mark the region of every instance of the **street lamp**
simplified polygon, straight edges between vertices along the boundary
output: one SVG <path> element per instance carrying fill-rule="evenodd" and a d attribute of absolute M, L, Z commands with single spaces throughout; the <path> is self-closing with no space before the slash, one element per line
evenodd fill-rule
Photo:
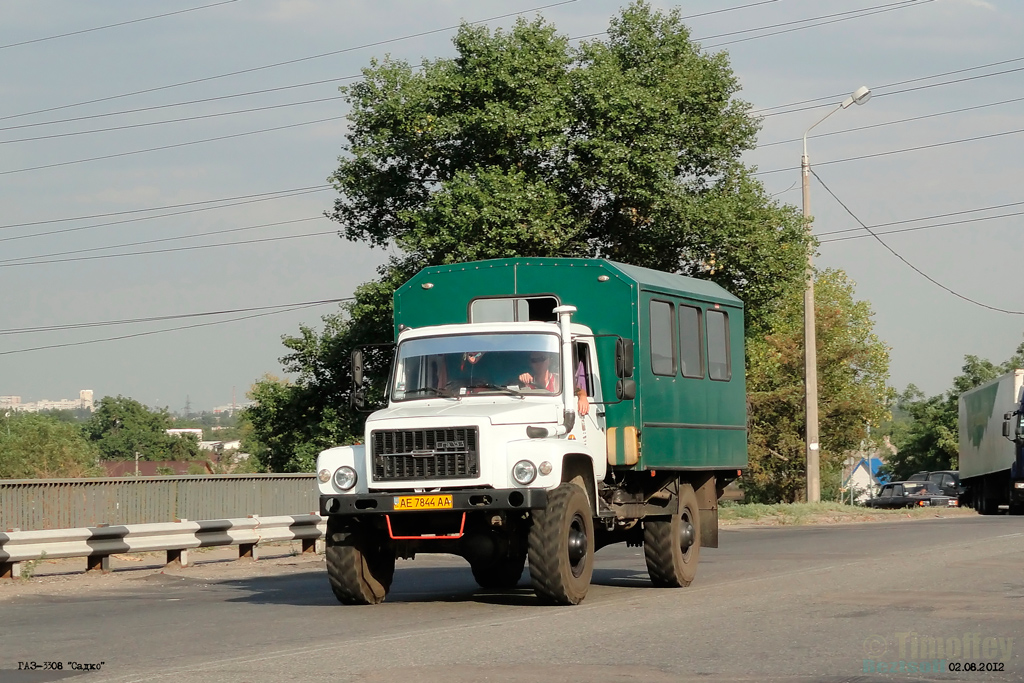
<path fill-rule="evenodd" d="M 806 497 L 808 502 L 820 502 L 819 434 L 815 314 L 812 251 L 808 250 L 807 281 L 804 297 L 805 392 L 807 422 L 806 427 Z M 801 163 L 803 214 L 808 233 L 812 232 L 810 221 L 810 164 L 807 152 L 807 137 L 811 130 L 841 109 L 845 109 L 855 103 L 861 106 L 871 98 L 871 90 L 865 86 L 861 86 L 842 102 L 806 130 L 803 136 L 803 153 Z"/>

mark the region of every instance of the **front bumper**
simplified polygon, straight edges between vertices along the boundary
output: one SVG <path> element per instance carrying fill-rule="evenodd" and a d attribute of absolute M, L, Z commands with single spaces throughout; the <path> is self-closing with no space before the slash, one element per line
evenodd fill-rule
<path fill-rule="evenodd" d="M 543 489 L 520 489 L 479 489 L 446 491 L 436 492 L 453 496 L 452 507 L 442 511 L 456 511 L 460 512 L 504 510 L 525 510 L 545 508 L 547 503 L 547 491 Z M 412 495 L 406 491 L 400 494 L 388 493 L 354 494 L 320 495 L 320 515 L 325 516 L 332 515 L 341 516 L 387 514 L 395 513 L 395 502 L 399 495 Z M 403 510 L 398 512 L 412 514 L 416 513 Z"/>

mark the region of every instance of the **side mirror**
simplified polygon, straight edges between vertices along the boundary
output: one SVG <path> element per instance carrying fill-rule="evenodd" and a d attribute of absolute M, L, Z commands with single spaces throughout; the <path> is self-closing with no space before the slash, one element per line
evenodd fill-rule
<path fill-rule="evenodd" d="M 358 349 L 353 350 L 351 356 L 351 372 L 353 385 L 358 388 L 363 384 L 364 376 L 364 361 L 362 349 Z"/>
<path fill-rule="evenodd" d="M 621 401 L 634 399 L 636 395 L 636 383 L 633 379 L 623 378 L 618 380 L 616 387 L 616 398 Z"/>
<path fill-rule="evenodd" d="M 1011 412 L 1005 412 L 1003 418 L 1005 420 L 1009 420 L 1013 417 L 1013 413 Z"/>
<path fill-rule="evenodd" d="M 616 368 L 616 376 L 620 378 L 627 378 L 633 376 L 634 368 L 634 342 L 630 339 L 619 338 L 616 343 L 616 354 L 615 358 Z M 635 382 L 634 384 L 634 396 L 635 394 Z"/>

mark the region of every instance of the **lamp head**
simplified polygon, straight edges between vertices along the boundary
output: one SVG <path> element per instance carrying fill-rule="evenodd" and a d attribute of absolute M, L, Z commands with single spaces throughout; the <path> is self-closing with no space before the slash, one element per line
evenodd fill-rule
<path fill-rule="evenodd" d="M 861 86 L 856 90 L 845 100 L 841 103 L 841 107 L 845 109 L 855 103 L 859 105 L 865 104 L 871 97 L 871 90 L 866 86 Z"/>

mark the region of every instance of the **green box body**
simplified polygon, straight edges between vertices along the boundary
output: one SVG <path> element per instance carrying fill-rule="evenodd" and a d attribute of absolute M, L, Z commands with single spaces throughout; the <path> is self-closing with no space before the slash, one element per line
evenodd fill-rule
<path fill-rule="evenodd" d="M 717 285 L 707 281 L 599 259 L 522 258 L 493 260 L 425 268 L 394 293 L 395 337 L 402 326 L 413 328 L 469 322 L 472 301 L 483 298 L 551 296 L 561 305 L 574 305 L 577 309 L 572 321 L 589 327 L 596 335 L 617 335 L 635 342 L 636 399 L 605 405 L 607 428 L 613 428 L 621 441 L 624 427 L 636 427 L 640 436 L 640 460 L 635 466 L 618 465 L 630 469 L 711 470 L 737 470 L 747 466 L 747 441 L 742 302 Z M 726 347 L 732 375 L 727 381 L 710 379 L 707 343 L 700 349 L 704 357 L 703 378 L 683 377 L 680 368 L 671 376 L 654 374 L 651 349 L 651 300 L 699 308 L 704 321 L 708 310 L 725 312 L 728 318 Z M 605 401 L 614 401 L 615 371 L 615 338 L 599 337 L 595 340 Z M 677 328 L 672 338 L 678 356 L 679 333 Z M 625 453 L 621 443 L 613 452 Z"/>

